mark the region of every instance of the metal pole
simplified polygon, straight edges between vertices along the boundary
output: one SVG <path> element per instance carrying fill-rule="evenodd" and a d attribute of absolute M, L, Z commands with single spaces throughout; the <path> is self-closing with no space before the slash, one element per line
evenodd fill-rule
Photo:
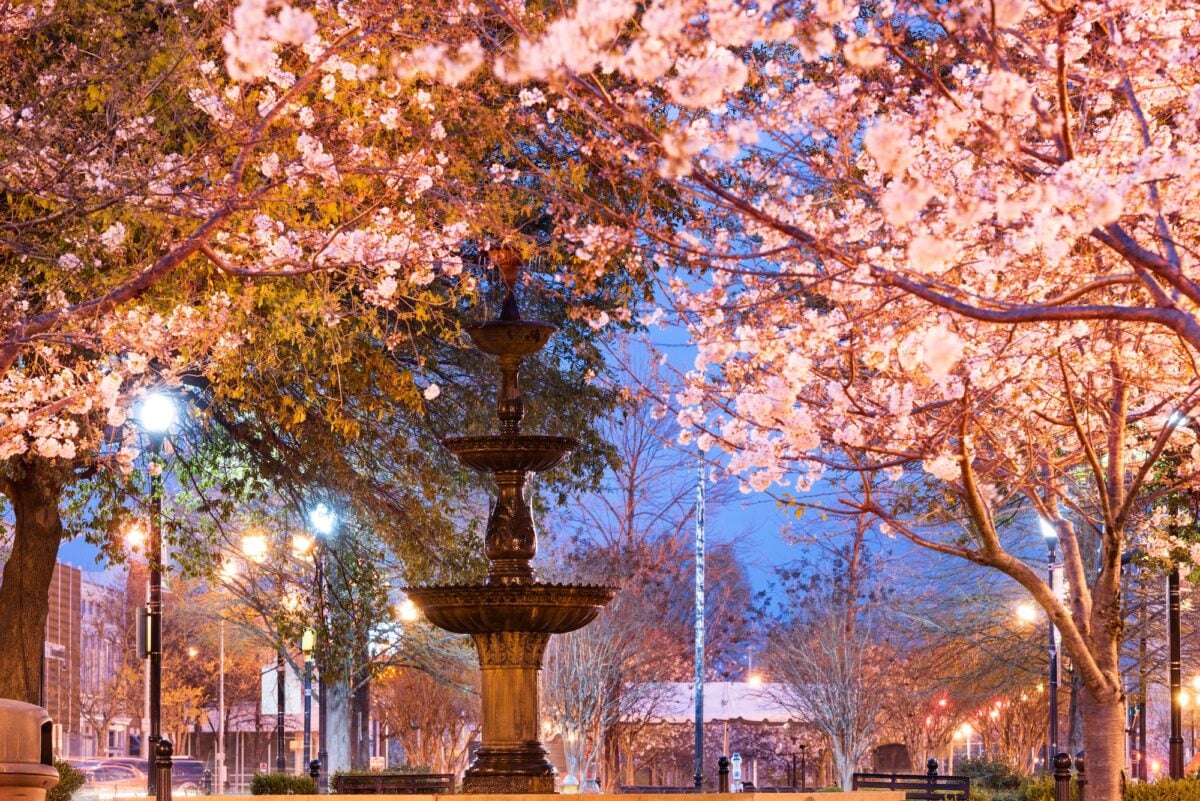
<path fill-rule="evenodd" d="M 703 745 L 705 638 L 705 541 L 704 515 L 705 507 L 704 486 L 705 480 L 703 459 L 698 464 L 696 499 L 695 571 L 695 596 L 694 601 L 695 637 L 694 690 L 695 701 L 694 720 L 694 788 L 700 791 L 703 783 Z"/>
<path fill-rule="evenodd" d="M 318 793 L 326 792 L 328 788 L 327 715 L 326 691 L 323 671 L 317 664 L 318 674 L 318 759 L 320 772 L 318 776 Z M 318 631 L 319 640 L 327 629 L 325 615 L 323 559 L 324 547 L 318 542 L 315 554 L 315 575 L 318 603 L 318 611 L 321 625 Z"/>
<path fill-rule="evenodd" d="M 309 765 L 311 761 L 311 727 L 312 717 L 311 713 L 312 691 L 312 664 L 311 653 L 306 653 L 304 664 L 304 699 L 303 764 Z"/>
<path fill-rule="evenodd" d="M 1138 665 L 1139 673 L 1139 691 L 1137 733 L 1137 749 L 1139 756 L 1136 775 L 1140 781 L 1145 782 L 1148 778 L 1147 739 L 1147 673 L 1148 669 L 1147 654 L 1147 641 L 1149 622 L 1146 608 L 1147 602 L 1142 571 L 1139 569 L 1138 574 L 1141 599 L 1139 619 L 1140 628 Z"/>
<path fill-rule="evenodd" d="M 277 654 L 277 719 L 276 742 L 277 748 L 276 767 L 278 772 L 282 773 L 286 772 L 287 765 L 284 753 L 285 745 L 285 719 L 284 715 L 285 699 L 285 657 L 281 646 Z"/>
<path fill-rule="evenodd" d="M 1174 567 L 1168 574 L 1168 609 L 1170 712 L 1169 762 L 1169 776 L 1173 779 L 1182 779 L 1184 774 L 1181 697 L 1180 612 L 1180 579 L 1178 567 Z"/>
<path fill-rule="evenodd" d="M 218 707 L 219 717 L 217 731 L 217 752 L 215 757 L 216 767 L 218 794 L 224 794 L 227 790 L 226 770 L 225 723 L 226 714 L 225 707 L 225 621 L 223 617 L 220 622 L 219 649 Z"/>
<path fill-rule="evenodd" d="M 800 786 L 801 792 L 806 792 L 806 750 L 807 746 L 803 744 L 800 747 L 801 764 L 800 769 Z"/>
<path fill-rule="evenodd" d="M 1139 763 L 1140 778 L 1142 782 L 1148 781 L 1149 769 L 1149 760 L 1147 756 L 1147 715 L 1146 696 L 1143 694 L 1140 707 L 1138 727 L 1139 751 L 1140 756 Z"/>
<path fill-rule="evenodd" d="M 150 532 L 148 620 L 148 682 L 149 722 L 147 787 L 149 795 L 157 795 L 156 749 L 161 737 L 161 678 L 162 656 L 161 627 L 162 601 L 162 532 L 161 527 L 163 483 L 160 455 L 163 439 L 155 436 L 151 441 L 153 464 L 157 464 L 160 469 L 151 471 L 150 482 L 152 505 Z"/>
<path fill-rule="evenodd" d="M 1049 630 L 1049 731 L 1047 761 L 1047 770 L 1051 769 L 1050 761 L 1058 754 L 1058 705 L 1057 701 L 1058 677 L 1058 662 L 1055 626 L 1051 619 L 1048 626 Z M 1052 538 L 1048 546 L 1048 563 L 1049 585 L 1053 593 L 1055 587 L 1054 575 L 1055 571 L 1055 552 Z"/>

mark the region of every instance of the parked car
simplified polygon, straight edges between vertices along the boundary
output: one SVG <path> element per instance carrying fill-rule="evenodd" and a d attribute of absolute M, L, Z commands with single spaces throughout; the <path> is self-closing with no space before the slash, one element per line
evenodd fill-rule
<path fill-rule="evenodd" d="M 174 791 L 181 791 L 185 794 L 199 794 L 202 787 L 204 773 L 206 766 L 204 762 L 187 755 L 172 756 L 172 786 Z M 148 767 L 147 760 L 139 757 L 114 757 L 103 761 L 107 764 L 119 764 L 131 766 L 140 771 L 144 774 Z"/>
<path fill-rule="evenodd" d="M 187 794 L 200 794 L 203 782 L 203 777 L 206 767 L 205 763 L 188 755 L 172 756 L 172 789 Z M 148 768 L 147 760 L 137 757 L 114 757 L 103 761 L 107 764 L 119 764 L 131 766 L 144 773 Z"/>
<path fill-rule="evenodd" d="M 86 770 L 84 783 L 73 798 L 88 801 L 107 801 L 117 796 L 144 795 L 146 790 L 146 773 L 132 765 L 115 763 L 111 760 L 104 761 Z"/>
<path fill-rule="evenodd" d="M 200 794 L 203 786 L 204 775 L 207 765 L 203 762 L 190 756 L 173 756 L 172 773 L 172 785 L 174 790 L 182 791 L 186 794 Z"/>

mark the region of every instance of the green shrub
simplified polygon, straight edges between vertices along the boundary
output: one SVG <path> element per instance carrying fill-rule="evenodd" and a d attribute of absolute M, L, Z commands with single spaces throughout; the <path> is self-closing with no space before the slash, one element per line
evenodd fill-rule
<path fill-rule="evenodd" d="M 992 794 L 989 787 L 972 780 L 970 796 L 971 801 L 992 801 Z"/>
<path fill-rule="evenodd" d="M 1200 782 L 1196 779 L 1184 779 L 1178 780 L 1162 779 L 1152 783 L 1131 783 L 1127 785 L 1123 797 L 1124 801 L 1200 801 Z"/>
<path fill-rule="evenodd" d="M 988 790 L 991 801 L 1021 801 L 1019 789 L 1011 790 Z M 976 798 L 974 787 L 972 793 L 972 801 Z"/>
<path fill-rule="evenodd" d="M 250 787 L 251 795 L 315 795 L 317 791 L 316 785 L 310 776 L 281 773 L 270 773 L 266 774 L 256 773 L 251 780 Z"/>
<path fill-rule="evenodd" d="M 1013 766 L 1004 761 L 981 756 L 974 758 L 963 759 L 956 761 L 954 773 L 960 776 L 968 776 L 972 778 L 974 784 L 990 789 L 1016 790 L 1021 784 L 1021 776 Z"/>
<path fill-rule="evenodd" d="M 59 784 L 47 793 L 46 801 L 70 801 L 74 793 L 84 784 L 86 776 L 84 772 L 75 768 L 67 762 L 62 760 L 55 760 L 54 765 L 59 775 Z"/>
<path fill-rule="evenodd" d="M 1054 801 L 1054 779 L 1049 776 L 1026 779 L 1022 782 L 1018 791 L 1018 801 Z M 1075 801 L 1077 788 L 1073 779 L 1071 785 L 1071 799 Z"/>

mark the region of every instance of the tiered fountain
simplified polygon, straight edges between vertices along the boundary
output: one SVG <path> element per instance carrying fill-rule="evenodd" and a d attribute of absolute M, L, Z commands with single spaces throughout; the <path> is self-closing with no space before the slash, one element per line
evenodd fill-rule
<path fill-rule="evenodd" d="M 514 293 L 519 263 L 512 254 L 497 259 L 507 290 L 500 319 L 467 326 L 467 333 L 479 349 L 497 358 L 501 378 L 497 403 L 500 431 L 495 435 L 447 438 L 441 443 L 468 467 L 492 474 L 499 492 L 488 521 L 485 551 L 490 563 L 488 577 L 483 585 L 408 588 L 408 595 L 430 622 L 444 630 L 472 635 L 481 666 L 482 746 L 464 776 L 463 789 L 465 793 L 554 793 L 554 770 L 539 739 L 538 673 L 550 635 L 578 630 L 592 621 L 613 596 L 613 589 L 596 586 L 546 584 L 534 581 L 531 565 L 537 546 L 533 521 L 522 491 L 528 473 L 553 469 L 578 443 L 570 438 L 520 433 L 523 405 L 518 376 L 523 359 L 540 351 L 557 328 L 547 323 L 521 320 Z"/>

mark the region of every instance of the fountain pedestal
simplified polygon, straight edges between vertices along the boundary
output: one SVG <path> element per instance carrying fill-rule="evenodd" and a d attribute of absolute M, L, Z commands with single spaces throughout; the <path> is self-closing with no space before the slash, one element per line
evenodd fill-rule
<path fill-rule="evenodd" d="M 539 739 L 540 720 L 538 675 L 550 636 L 576 630 L 590 623 L 614 595 L 610 587 L 536 583 L 530 562 L 536 552 L 536 530 L 522 491 L 527 474 L 552 468 L 578 444 L 569 438 L 520 434 L 524 408 L 518 380 L 522 358 L 540 350 L 556 328 L 546 323 L 521 321 L 513 291 L 517 269 L 511 264 L 501 266 L 508 288 L 501 319 L 467 327 L 467 332 L 480 349 L 496 357 L 502 375 L 496 404 L 501 430 L 498 435 L 447 438 L 442 444 L 469 468 L 491 474 L 498 487 L 498 497 L 490 513 L 485 540 L 490 572 L 485 585 L 410 587 L 407 595 L 433 625 L 451 632 L 469 634 L 473 639 L 481 667 L 482 745 L 463 779 L 463 791 L 475 794 L 535 794 L 555 792 L 555 772 Z"/>
<path fill-rule="evenodd" d="M 471 634 L 481 665 L 482 745 L 464 778 L 463 788 L 466 793 L 554 793 L 554 770 L 539 739 L 539 706 L 538 675 L 547 643 L 553 634 L 573 631 L 591 622 L 614 593 L 609 587 L 531 583 L 409 588 L 409 596 L 431 623 L 447 631 Z"/>
<path fill-rule="evenodd" d="M 482 739 L 484 744 L 462 780 L 465 793 L 553 793 L 555 788 L 555 773 L 539 740 L 538 677 L 542 659 L 550 634 L 527 632 L 497 632 L 473 635 L 482 671 Z"/>

